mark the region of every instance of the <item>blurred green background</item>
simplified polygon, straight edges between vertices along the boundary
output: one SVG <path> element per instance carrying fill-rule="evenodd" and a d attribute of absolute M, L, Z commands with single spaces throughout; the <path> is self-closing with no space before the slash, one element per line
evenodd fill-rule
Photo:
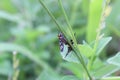
<path fill-rule="evenodd" d="M 0 3 L 0 80 L 10 80 L 17 71 L 19 71 L 18 78 L 18 80 L 35 80 L 39 79 L 40 80 L 57 80 L 60 76 L 67 75 L 75 75 L 79 77 L 81 76 L 78 74 L 79 64 L 69 63 L 63 60 L 60 54 L 58 37 L 57 36 L 59 32 L 56 26 L 45 10 L 43 8 L 38 1 L 39 0 L 1 0 Z M 88 23 L 89 5 L 89 0 L 63 0 L 63 4 L 71 24 L 76 36 L 78 43 L 80 43 L 84 40 L 86 40 L 86 36 L 87 32 L 86 28 Z M 106 36 L 112 36 L 113 38 L 109 45 L 105 48 L 100 57 L 104 60 L 109 57 L 120 51 L 120 8 L 119 10 L 120 4 L 120 0 L 112 0 L 110 4 L 111 7 L 109 8 L 108 12 L 112 11 L 111 12 L 107 18 L 106 21 L 106 26 L 103 32 Z M 52 12 L 55 17 L 60 23 L 64 25 L 65 24 L 63 15 L 58 5 L 58 1 L 56 0 L 44 0 L 45 3 Z M 19 64 L 16 64 L 18 68 L 14 69 L 13 64 L 18 63 L 13 60 L 14 56 L 18 61 L 19 59 Z M 14 55 L 12 54 L 15 50 L 18 54 Z"/>

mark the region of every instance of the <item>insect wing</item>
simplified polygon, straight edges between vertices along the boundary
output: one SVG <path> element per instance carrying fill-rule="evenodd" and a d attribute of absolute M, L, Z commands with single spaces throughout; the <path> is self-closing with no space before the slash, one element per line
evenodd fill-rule
<path fill-rule="evenodd" d="M 63 51 L 60 52 L 61 55 L 64 60 L 71 62 L 79 63 L 79 61 L 76 57 L 74 52 L 72 51 L 68 52 L 68 45 L 63 44 L 64 46 Z M 67 56 L 66 57 L 66 55 L 67 55 Z"/>
<path fill-rule="evenodd" d="M 60 51 L 63 52 L 64 47 L 64 43 L 60 40 L 59 39 Z"/>

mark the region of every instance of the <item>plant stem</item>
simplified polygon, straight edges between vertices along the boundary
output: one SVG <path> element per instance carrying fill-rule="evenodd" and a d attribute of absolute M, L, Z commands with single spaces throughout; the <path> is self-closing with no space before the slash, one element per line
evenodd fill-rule
<path fill-rule="evenodd" d="M 50 11 L 41 0 L 39 0 L 40 3 L 45 9 L 49 15 L 55 23 L 60 31 L 64 30 L 62 29 L 57 21 Z"/>
<path fill-rule="evenodd" d="M 15 51 L 13 51 L 13 67 L 14 71 L 13 76 L 13 80 L 17 80 L 19 74 L 19 70 L 17 69 L 19 65 L 19 59 L 17 59 L 17 52 Z"/>
<path fill-rule="evenodd" d="M 74 46 L 73 48 L 71 44 L 71 46 L 73 49 L 77 57 L 82 64 L 84 69 L 85 69 L 86 72 L 90 80 L 92 80 L 92 78 L 89 72 L 90 71 L 88 71 L 83 58 L 81 54 L 79 56 L 78 53 L 79 51 L 77 45 L 76 37 L 75 39 L 72 28 L 70 24 L 70 21 L 69 21 L 64 9 L 62 4 L 61 0 L 58 0 L 63 13 L 68 26 L 72 36 L 73 40 L 74 38 L 74 43 L 75 41 L 76 43 L 75 43 L 76 47 L 77 50 L 75 50 Z"/>
<path fill-rule="evenodd" d="M 74 49 L 75 54 L 81 63 L 87 74 L 89 78 L 89 80 L 92 80 L 92 78 L 87 68 L 83 59 L 82 55 L 78 55 L 78 51 Z"/>
<path fill-rule="evenodd" d="M 74 40 L 72 40 L 76 43 L 73 44 L 78 44 L 75 42 L 77 42 L 74 36 L 74 34 L 72 30 L 72 28 L 70 24 L 70 21 L 69 21 L 65 11 L 62 4 L 61 0 L 58 0 L 60 5 L 60 7 L 64 15 L 66 21 L 69 29 L 71 33 L 72 37 Z"/>
<path fill-rule="evenodd" d="M 107 7 L 110 1 L 111 0 L 107 0 L 105 3 L 105 4 L 102 11 L 100 20 L 98 29 L 96 38 L 95 43 L 93 49 L 93 56 L 91 58 L 90 62 L 88 64 L 88 70 L 90 70 L 92 66 L 94 61 L 96 58 L 96 54 L 95 54 L 97 49 L 98 43 L 100 39 L 99 38 L 101 33 L 102 27 L 103 26 L 101 26 L 104 21 L 105 23 L 105 20 L 106 16 L 104 16 L 106 7 Z"/>
<path fill-rule="evenodd" d="M 65 36 L 65 37 L 72 48 L 75 53 L 76 56 L 83 66 L 83 67 L 85 70 L 90 80 L 92 80 L 92 77 L 90 75 L 89 71 L 88 71 L 84 61 L 81 54 L 79 57 L 78 53 L 79 55 L 79 49 L 78 51 L 77 43 L 72 30 L 71 25 L 70 25 L 66 14 L 62 6 L 62 4 L 60 0 L 59 2 L 60 4 L 63 12 L 64 14 L 64 16 L 65 18 L 70 31 L 73 39 L 74 39 L 75 45 L 75 47 L 72 45 L 67 36 Z M 61 28 L 61 27 L 55 18 L 49 10 L 41 0 L 39 0 L 40 3 L 45 9 L 53 20 L 57 26 L 60 31 L 65 35 L 66 31 L 65 33 L 64 29 Z"/>
<path fill-rule="evenodd" d="M 52 19 L 54 21 L 57 26 L 58 30 L 60 30 L 60 32 L 61 32 L 65 35 L 66 34 L 65 30 L 61 28 L 63 26 L 60 26 L 60 25 L 55 18 L 50 11 L 46 6 L 41 0 L 38 0 L 42 6 L 47 12 Z M 67 38 L 69 37 L 65 36 L 67 40 Z"/>

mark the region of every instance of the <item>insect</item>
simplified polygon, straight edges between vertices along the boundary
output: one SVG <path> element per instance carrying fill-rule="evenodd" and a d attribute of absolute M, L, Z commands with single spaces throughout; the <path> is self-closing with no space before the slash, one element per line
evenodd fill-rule
<path fill-rule="evenodd" d="M 58 36 L 59 39 L 60 51 L 63 52 L 65 44 L 66 45 L 68 46 L 68 50 L 65 56 L 66 57 L 72 50 L 72 48 L 68 42 L 65 38 L 63 34 L 60 32 Z M 73 40 L 70 40 L 71 44 L 73 44 Z"/>

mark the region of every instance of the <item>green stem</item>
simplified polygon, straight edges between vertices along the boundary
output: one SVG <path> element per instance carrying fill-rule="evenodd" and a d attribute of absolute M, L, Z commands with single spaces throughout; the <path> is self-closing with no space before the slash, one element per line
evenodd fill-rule
<path fill-rule="evenodd" d="M 62 11 L 64 15 L 66 21 L 70 31 L 73 39 L 74 39 L 74 42 L 77 42 L 75 37 L 74 36 L 71 25 L 70 26 L 70 21 L 69 21 L 64 9 L 61 1 L 62 0 L 58 0 Z M 72 44 L 71 46 L 73 49 L 77 57 L 82 64 L 84 69 L 85 69 L 86 72 L 90 80 L 92 80 L 91 76 L 90 75 L 89 71 L 88 71 L 83 58 L 81 54 L 80 55 L 79 57 L 78 52 L 78 51 L 74 50 L 76 49 L 72 47 Z M 78 50 L 77 43 L 75 44 L 77 49 Z"/>
<path fill-rule="evenodd" d="M 55 18 L 50 11 L 46 6 L 41 0 L 38 0 L 43 7 L 47 12 L 52 19 L 54 21 L 57 26 L 58 30 L 60 30 L 60 32 L 61 32 L 65 35 L 66 34 L 66 31 L 60 27 L 63 27 L 61 26 L 60 25 Z M 65 36 L 66 37 L 66 39 L 69 37 Z"/>
<path fill-rule="evenodd" d="M 74 40 L 75 44 L 78 44 L 75 42 L 77 42 L 74 36 L 74 34 L 72 30 L 72 28 L 70 24 L 70 21 L 69 21 L 65 11 L 62 4 L 61 0 L 58 0 L 60 5 L 60 7 L 64 15 L 66 21 L 69 29 L 71 33 L 72 37 Z"/>
<path fill-rule="evenodd" d="M 43 6 L 50 16 L 57 26 L 60 31 L 63 31 L 63 29 L 62 29 L 57 21 L 50 11 L 41 0 L 39 0 L 40 4 Z"/>
<path fill-rule="evenodd" d="M 96 55 L 95 55 L 98 44 L 98 40 L 99 42 L 98 37 L 100 36 L 98 36 L 100 33 L 99 31 L 98 33 L 97 38 L 96 38 L 93 50 L 93 54 L 92 52 L 93 56 L 91 58 L 90 62 L 88 64 L 88 70 L 90 71 L 94 61 L 96 57 Z"/>
<path fill-rule="evenodd" d="M 75 52 L 75 54 L 83 66 L 83 67 L 85 70 L 90 80 L 92 80 L 92 77 L 90 75 L 89 71 L 87 70 L 84 60 L 83 60 L 82 55 L 79 56 L 78 53 L 79 50 L 78 50 L 77 43 L 75 44 L 76 46 L 75 49 L 69 40 L 69 41 L 67 36 L 65 36 L 71 47 L 72 47 L 73 50 Z M 65 35 L 66 32 L 63 30 L 55 18 L 49 10 L 41 0 L 39 0 L 40 4 L 44 7 L 46 11 L 46 10 L 57 26 L 58 28 Z M 72 37 L 74 39 L 74 42 L 76 42 L 76 40 L 73 33 L 72 28 L 71 28 L 71 25 L 70 25 L 67 17 L 65 12 L 64 10 L 63 7 L 62 7 L 62 10 L 64 12 L 64 16 L 65 16 L 66 22 L 67 22 L 70 32 L 72 32 L 71 34 L 72 34 Z M 62 6 L 62 3 L 60 2 L 61 3 L 61 6 Z M 77 50 L 76 49 L 77 48 Z M 78 51 L 77 50 L 78 50 Z"/>
<path fill-rule="evenodd" d="M 91 58 L 90 62 L 88 64 L 88 70 L 91 70 L 91 68 L 95 59 L 96 59 L 96 53 L 95 55 L 97 48 L 98 44 L 100 35 L 102 29 L 101 26 L 102 28 L 101 24 L 104 22 L 105 18 L 104 14 L 105 10 L 108 5 L 110 1 L 111 0 L 107 0 L 105 5 L 102 11 L 100 20 L 99 24 L 98 31 L 95 42 L 93 50 L 93 54 L 92 52 L 93 56 Z"/>
<path fill-rule="evenodd" d="M 83 59 L 82 55 L 78 55 L 78 54 L 77 50 L 73 49 L 75 53 L 75 54 L 81 63 L 87 74 L 89 78 L 89 80 L 92 80 L 92 78 L 87 68 Z"/>

